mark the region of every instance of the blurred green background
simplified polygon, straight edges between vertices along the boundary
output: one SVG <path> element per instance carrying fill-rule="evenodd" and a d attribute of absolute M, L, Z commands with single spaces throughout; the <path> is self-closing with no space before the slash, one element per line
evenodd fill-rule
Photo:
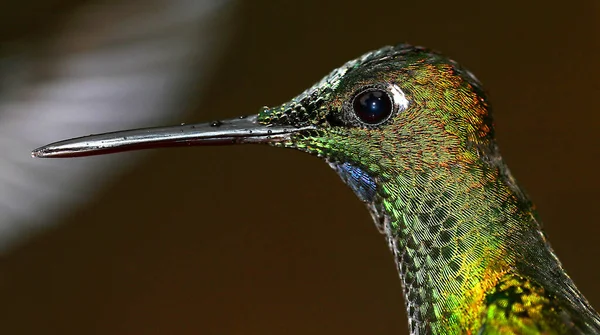
<path fill-rule="evenodd" d="M 144 155 L 121 153 L 118 160 L 140 159 L 136 166 L 104 182 L 98 193 L 84 205 L 71 207 L 60 221 L 0 255 L 0 333 L 7 334 L 407 334 L 407 328 L 400 281 L 383 237 L 377 232 L 366 209 L 324 162 L 299 152 L 256 146 L 156 150 Z M 280 104 L 307 88 L 333 68 L 372 49 L 404 41 L 440 50 L 473 71 L 491 94 L 501 150 L 512 171 L 536 203 L 552 243 L 564 266 L 593 306 L 600 309 L 600 247 L 598 205 L 600 142 L 600 65 L 600 3 L 596 1 L 572 1 L 558 5 L 542 2 L 509 1 L 495 2 L 307 0 L 297 1 L 247 0 L 233 4 L 221 24 L 231 31 L 222 37 L 224 46 L 201 90 L 184 101 L 185 114 L 166 118 L 169 124 L 198 122 L 253 113 L 261 106 Z M 91 1 L 2 2 L 1 6 L 0 55 L 15 57 L 13 44 L 48 44 L 47 35 L 60 28 L 67 16 Z M 120 16 L 115 5 L 115 20 L 125 20 L 146 9 L 141 4 Z M 110 15 L 102 24 L 112 25 Z"/>

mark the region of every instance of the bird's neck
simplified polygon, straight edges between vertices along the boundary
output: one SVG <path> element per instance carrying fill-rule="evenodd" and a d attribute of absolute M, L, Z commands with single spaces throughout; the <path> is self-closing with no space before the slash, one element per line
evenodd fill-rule
<path fill-rule="evenodd" d="M 530 203 L 515 184 L 507 169 L 501 166 L 483 164 L 478 166 L 447 166 L 421 171 L 405 171 L 381 184 L 383 195 L 380 206 L 386 217 L 385 232 L 402 280 L 411 332 L 421 334 L 458 333 L 462 330 L 476 328 L 484 307 L 485 296 L 491 291 L 502 277 L 514 270 L 519 258 L 523 256 L 523 245 L 545 249 L 544 255 L 555 259 L 541 232 Z"/>

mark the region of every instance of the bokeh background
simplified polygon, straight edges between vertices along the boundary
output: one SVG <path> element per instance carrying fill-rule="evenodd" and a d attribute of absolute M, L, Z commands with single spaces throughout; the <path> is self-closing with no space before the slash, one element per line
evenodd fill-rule
<path fill-rule="evenodd" d="M 63 138 L 125 128 L 197 122 L 254 113 L 262 106 L 280 104 L 302 91 L 335 67 L 367 51 L 404 41 L 440 50 L 471 69 L 489 90 L 496 117 L 498 140 L 507 163 L 537 205 L 553 245 L 568 272 L 593 305 L 600 309 L 600 222 L 598 218 L 600 103 L 600 3 L 596 1 L 570 1 L 562 6 L 513 0 L 497 2 L 303 0 L 299 1 L 211 0 L 53 0 L 24 2 L 11 0 L 0 3 L 0 333 L 11 334 L 407 334 L 400 281 L 387 246 L 370 221 L 368 212 L 326 164 L 300 152 L 257 146 L 169 149 L 72 160 L 30 160 L 29 149 Z"/>

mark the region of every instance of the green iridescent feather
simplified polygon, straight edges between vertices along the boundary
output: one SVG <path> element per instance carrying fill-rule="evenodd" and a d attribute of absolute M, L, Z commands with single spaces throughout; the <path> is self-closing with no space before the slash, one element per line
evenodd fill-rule
<path fill-rule="evenodd" d="M 321 157 L 329 162 L 367 205 L 376 223 L 388 240 L 402 278 L 411 332 L 417 334 L 600 334 L 600 319 L 566 274 L 544 236 L 532 205 L 503 162 L 495 142 L 490 106 L 478 80 L 469 72 L 447 58 L 423 48 L 401 45 L 374 51 L 344 65 L 288 103 L 274 108 L 265 108 L 258 116 L 262 124 L 299 126 L 314 125 L 316 129 L 295 134 L 289 141 L 275 145 L 298 149 Z M 357 93 L 369 87 L 397 88 L 407 100 L 406 108 L 398 108 L 386 123 L 375 125 L 360 123 L 349 104 Z M 367 192 L 348 175 L 361 170 L 377 185 L 375 192 Z"/>

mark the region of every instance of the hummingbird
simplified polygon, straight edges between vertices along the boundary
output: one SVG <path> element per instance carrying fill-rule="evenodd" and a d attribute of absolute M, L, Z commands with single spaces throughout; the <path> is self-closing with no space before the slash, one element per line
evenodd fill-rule
<path fill-rule="evenodd" d="M 286 103 L 271 108 L 263 107 L 258 114 L 199 124 L 128 130 L 88 136 L 57 142 L 35 149 L 31 155 L 35 157 L 77 157 L 159 147 L 243 144 L 262 144 L 299 150 L 320 157 L 333 168 L 368 209 L 378 230 L 384 235 L 393 255 L 401 281 L 411 334 L 600 334 L 600 317 L 568 276 L 548 241 L 534 206 L 512 175 L 502 158 L 495 139 L 491 105 L 480 81 L 460 64 L 435 51 L 406 43 L 369 52 L 334 70 L 317 83 Z"/>

